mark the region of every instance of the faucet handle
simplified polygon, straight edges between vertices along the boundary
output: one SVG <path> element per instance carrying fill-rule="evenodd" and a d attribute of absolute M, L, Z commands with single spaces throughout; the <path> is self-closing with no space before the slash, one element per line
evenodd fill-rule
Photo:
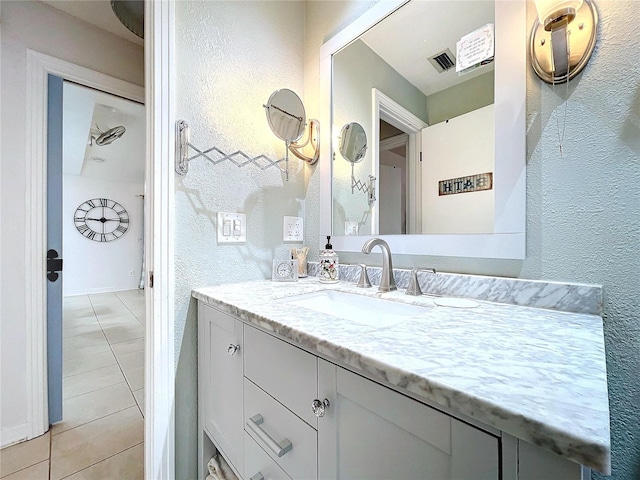
<path fill-rule="evenodd" d="M 360 278 L 358 282 L 357 287 L 362 288 L 368 288 L 372 286 L 368 276 L 366 264 L 359 264 L 360 268 L 361 266 L 361 271 Z"/>
<path fill-rule="evenodd" d="M 409 284 L 405 293 L 406 295 L 419 296 L 423 293 L 420 286 L 417 276 L 417 272 L 430 272 L 435 274 L 436 270 L 432 268 L 412 268 L 410 276 Z"/>

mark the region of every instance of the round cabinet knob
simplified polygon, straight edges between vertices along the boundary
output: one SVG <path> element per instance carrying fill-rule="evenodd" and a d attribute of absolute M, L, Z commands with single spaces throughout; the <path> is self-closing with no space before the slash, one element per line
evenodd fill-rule
<path fill-rule="evenodd" d="M 240 349 L 240 345 L 238 345 L 230 344 L 228 348 L 228 354 L 231 356 L 235 355 Z"/>
<path fill-rule="evenodd" d="M 322 401 L 318 399 L 313 400 L 312 405 L 312 410 L 316 417 L 322 417 L 326 414 L 326 410 L 330 405 L 330 401 L 326 398 Z"/>

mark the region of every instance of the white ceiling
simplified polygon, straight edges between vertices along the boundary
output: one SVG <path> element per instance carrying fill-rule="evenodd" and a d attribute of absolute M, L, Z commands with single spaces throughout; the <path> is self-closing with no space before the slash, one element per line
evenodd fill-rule
<path fill-rule="evenodd" d="M 120 37 L 139 45 L 144 45 L 144 41 L 140 38 L 131 32 L 121 23 L 113 12 L 110 1 L 108 0 L 86 0 L 82 1 L 76 0 L 41 0 L 45 3 L 95 26 L 108 31 Z"/>
<path fill-rule="evenodd" d="M 405 5 L 361 36 L 364 42 L 393 68 L 426 95 L 434 93 L 489 71 L 493 68 L 493 63 L 461 76 L 452 69 L 443 73 L 438 73 L 427 59 L 448 48 L 456 55 L 456 43 L 463 36 L 489 23 L 494 23 L 495 1 L 477 0 L 457 1 L 447 0 L 414 0 Z"/>
<path fill-rule="evenodd" d="M 63 173 L 130 183 L 143 183 L 145 170 L 145 110 L 143 105 L 69 82 L 64 82 L 63 99 Z M 112 143 L 104 146 L 89 145 L 91 130 L 96 130 L 96 123 L 102 131 L 121 125 L 126 128 L 126 132 Z M 103 162 L 97 162 L 94 158 L 103 159 Z"/>

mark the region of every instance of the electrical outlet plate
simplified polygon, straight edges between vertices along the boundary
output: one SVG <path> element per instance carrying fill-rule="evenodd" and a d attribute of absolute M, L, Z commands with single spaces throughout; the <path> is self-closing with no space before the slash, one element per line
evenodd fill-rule
<path fill-rule="evenodd" d="M 359 226 L 358 222 L 349 221 L 345 221 L 345 235 L 349 236 L 350 235 L 358 235 L 358 230 Z"/>
<path fill-rule="evenodd" d="M 284 216 L 283 225 L 283 242 L 303 242 L 304 231 L 303 224 L 303 218 L 301 217 Z"/>
<path fill-rule="evenodd" d="M 217 240 L 218 244 L 231 243 L 241 243 L 246 242 L 246 215 L 242 213 L 232 213 L 218 212 L 217 217 Z"/>

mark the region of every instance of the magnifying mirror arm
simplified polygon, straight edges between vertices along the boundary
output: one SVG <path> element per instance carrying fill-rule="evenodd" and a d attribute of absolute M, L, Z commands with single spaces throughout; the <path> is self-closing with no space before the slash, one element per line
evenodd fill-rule
<path fill-rule="evenodd" d="M 318 161 L 320 153 L 320 125 L 318 120 L 310 119 L 309 122 L 309 135 L 305 143 L 293 142 L 288 145 L 288 150 L 299 159 L 313 165 Z M 307 156 L 302 153 L 302 149 L 310 144 L 313 149 L 314 149 L 313 156 Z"/>
<path fill-rule="evenodd" d="M 372 205 L 376 202 L 375 187 L 375 183 L 376 177 L 370 174 L 366 183 L 356 179 L 354 175 L 354 165 L 352 162 L 351 167 L 351 186 L 352 194 L 355 193 L 355 188 L 367 194 L 368 198 L 368 204 Z"/>

